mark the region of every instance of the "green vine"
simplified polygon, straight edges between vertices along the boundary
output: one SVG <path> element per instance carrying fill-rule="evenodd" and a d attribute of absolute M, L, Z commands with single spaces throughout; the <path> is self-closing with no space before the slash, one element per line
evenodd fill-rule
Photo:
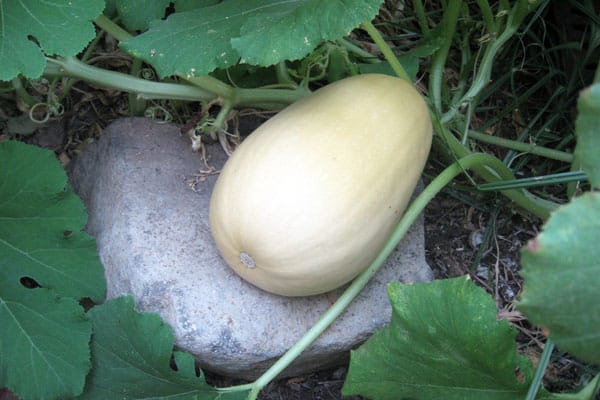
<path fill-rule="evenodd" d="M 490 155 L 482 153 L 472 153 L 450 165 L 433 180 L 415 199 L 406 211 L 383 248 L 366 270 L 356 277 L 350 285 L 338 299 L 300 339 L 264 373 L 253 383 L 219 389 L 224 392 L 251 390 L 247 399 L 252 400 L 257 398 L 259 392 L 288 366 L 306 349 L 338 318 L 384 264 L 387 259 L 397 246 L 415 221 L 429 203 L 444 187 L 465 170 L 478 166 L 484 166 L 493 171 L 499 169 L 498 176 L 502 176 L 504 167 L 501 161 Z"/>

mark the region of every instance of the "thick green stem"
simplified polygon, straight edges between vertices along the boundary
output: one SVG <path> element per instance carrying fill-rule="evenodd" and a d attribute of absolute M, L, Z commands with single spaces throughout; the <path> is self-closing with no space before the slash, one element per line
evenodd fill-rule
<path fill-rule="evenodd" d="M 59 59 L 47 58 L 47 65 L 44 74 L 54 76 L 66 76 L 83 80 L 104 87 L 130 92 L 138 93 L 138 96 L 145 99 L 172 99 L 194 101 L 209 101 L 215 98 L 219 94 L 209 92 L 190 85 L 174 84 L 168 83 L 154 82 L 130 76 L 122 73 L 106 70 L 85 64 L 72 57 Z"/>
<path fill-rule="evenodd" d="M 210 101 L 220 97 L 231 102 L 235 106 L 249 106 L 278 109 L 293 102 L 309 93 L 308 89 L 300 88 L 294 90 L 280 89 L 249 89 L 235 88 L 209 76 L 193 78 L 194 85 L 155 82 L 142 79 L 125 74 L 106 70 L 85 64 L 72 57 L 61 59 L 47 58 L 46 75 L 55 76 L 66 76 L 86 81 L 103 87 L 137 93 L 138 98 L 147 99 L 170 99 L 192 101 Z"/>
<path fill-rule="evenodd" d="M 223 98 L 233 101 L 236 94 L 237 89 L 213 77 L 208 75 L 196 76 L 189 76 L 181 74 L 180 73 L 179 77 L 187 81 L 193 85 L 206 91 L 214 93 Z"/>
<path fill-rule="evenodd" d="M 237 92 L 234 106 L 239 107 L 257 107 L 267 109 L 280 109 L 292 103 L 309 94 L 310 90 L 307 88 L 299 85 L 297 88 L 292 90 L 288 89 L 258 89 L 236 88 Z"/>
<path fill-rule="evenodd" d="M 385 42 L 385 41 L 377 29 L 374 27 L 370 21 L 366 21 L 362 23 L 362 28 L 368 33 L 371 38 L 382 52 L 385 58 L 391 66 L 397 76 L 407 81 L 412 83 L 411 79 L 389 46 Z"/>
<path fill-rule="evenodd" d="M 497 26 L 495 22 L 493 13 L 488 0 L 475 0 L 480 9 L 485 23 L 488 34 L 493 35 L 497 33 Z"/>
<path fill-rule="evenodd" d="M 440 48 L 433 56 L 430 70 L 429 87 L 429 95 L 437 112 L 441 114 L 442 110 L 442 89 L 444 77 L 444 68 L 446 61 L 455 33 L 458 19 L 462 4 L 462 0 L 450 0 L 445 10 L 442 22 L 442 36 L 445 40 L 444 44 Z"/>
<path fill-rule="evenodd" d="M 301 339 L 297 342 L 262 375 L 253 384 L 227 388 L 222 391 L 238 391 L 251 389 L 247 399 L 255 400 L 262 388 L 274 379 L 287 367 L 307 348 L 337 319 L 383 265 L 389 256 L 395 249 L 411 226 L 429 203 L 443 188 L 466 169 L 474 168 L 476 166 L 489 168 L 493 170 L 504 167 L 500 160 L 490 155 L 479 153 L 473 153 L 452 164 L 441 173 L 419 194 L 406 211 L 383 248 L 367 269 L 358 276 L 337 300 L 305 334 Z M 502 176 L 502 170 L 497 175 Z"/>
<path fill-rule="evenodd" d="M 81 57 L 81 61 L 84 63 L 90 58 L 93 53 L 95 49 L 97 44 L 104 35 L 104 31 L 100 31 L 88 46 Z M 63 89 L 60 95 L 57 100 L 60 104 L 66 98 L 74 84 L 77 82 L 77 79 L 67 79 L 67 81 L 64 85 Z M 60 80 L 60 77 L 55 78 Z"/>

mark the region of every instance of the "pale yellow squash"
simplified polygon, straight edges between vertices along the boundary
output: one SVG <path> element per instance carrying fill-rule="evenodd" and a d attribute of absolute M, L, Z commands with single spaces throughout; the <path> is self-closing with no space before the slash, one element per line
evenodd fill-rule
<path fill-rule="evenodd" d="M 215 186 L 210 205 L 210 225 L 214 239 L 224 259 L 242 278 L 267 291 L 285 296 L 304 296 L 326 292 L 346 283 L 366 268 L 382 248 L 404 211 L 421 174 L 431 146 L 432 130 L 427 105 L 412 85 L 398 78 L 375 74 L 367 74 L 348 78 L 329 85 L 284 109 L 253 132 L 235 151 L 224 167 Z"/>

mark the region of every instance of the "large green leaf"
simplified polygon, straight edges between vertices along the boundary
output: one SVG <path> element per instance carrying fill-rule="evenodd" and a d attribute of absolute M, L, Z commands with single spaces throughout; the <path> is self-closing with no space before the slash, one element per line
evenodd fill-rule
<path fill-rule="evenodd" d="M 272 65 L 282 60 L 293 60 L 301 58 L 314 49 L 321 40 L 327 40 L 338 39 L 348 34 L 366 20 L 370 20 L 376 16 L 382 1 L 374 0 L 330 0 L 326 1 L 318 0 L 277 2 L 276 7 L 266 7 L 257 12 L 249 15 L 241 28 L 239 37 L 232 38 L 231 42 L 242 58 L 242 62 L 262 66 Z"/>
<path fill-rule="evenodd" d="M 578 102 L 578 116 L 576 122 L 577 144 L 575 151 L 577 158 L 581 161 L 582 167 L 587 173 L 590 181 L 594 187 L 600 188 L 600 82 L 581 92 Z"/>
<path fill-rule="evenodd" d="M 122 297 L 110 301 L 89 311 L 93 326 L 92 348 L 93 366 L 85 390 L 81 398 L 98 400 L 115 399 L 125 400 L 129 399 L 210 400 L 217 399 L 228 400 L 245 398 L 247 391 L 229 392 L 222 392 L 206 384 L 201 373 L 197 376 L 193 358 L 189 353 L 173 352 L 174 339 L 171 327 L 164 323 L 157 314 L 139 313 L 134 310 L 133 300 L 129 297 Z M 169 366 L 172 354 L 178 371 Z"/>
<path fill-rule="evenodd" d="M 0 142 L 0 267 L 5 275 L 15 282 L 24 277 L 32 278 L 39 286 L 55 290 L 58 295 L 79 298 L 88 297 L 98 302 L 104 299 L 106 287 L 103 268 L 98 257 L 94 238 L 82 232 L 87 218 L 83 204 L 77 195 L 70 189 L 66 189 L 67 177 L 53 152 L 14 141 Z"/>
<path fill-rule="evenodd" d="M 519 307 L 531 321 L 548 329 L 552 340 L 562 349 L 570 352 L 582 360 L 600 365 L 600 192 L 590 192 L 573 199 L 569 204 L 561 207 L 552 215 L 537 238 L 529 242 L 522 254 L 524 289 Z M 593 186 L 600 188 L 600 84 L 596 84 L 581 92 L 578 104 L 578 116 L 576 122 L 577 145 L 575 151 Z"/>
<path fill-rule="evenodd" d="M 161 78 L 178 73 L 192 76 L 207 74 L 217 68 L 226 68 L 238 62 L 241 57 L 247 64 L 270 65 L 282 60 L 300 58 L 312 51 L 322 39 L 337 39 L 348 33 L 364 20 L 374 18 L 382 0 L 330 0 L 325 2 L 318 0 L 229 0 L 211 6 L 170 15 L 166 21 L 154 21 L 147 32 L 121 44 L 125 50 L 153 65 Z"/>
<path fill-rule="evenodd" d="M 529 242 L 522 254 L 524 289 L 518 308 L 533 322 L 548 329 L 552 340 L 562 349 L 570 352 L 582 360 L 600 365 L 600 192 L 591 192 L 576 198 L 569 204 L 558 209 L 550 218 L 537 238 Z"/>
<path fill-rule="evenodd" d="M 88 344 L 91 332 L 91 326 L 77 300 L 86 296 L 98 301 L 104 299 L 105 285 L 102 267 L 98 258 L 93 238 L 81 232 L 86 220 L 85 210 L 79 198 L 70 190 L 65 190 L 66 174 L 52 152 L 18 142 L 9 141 L 0 144 L 0 387 L 7 386 L 24 398 L 65 398 L 80 394 L 90 365 Z"/>
<path fill-rule="evenodd" d="M 531 369 L 529 361 L 516 353 L 515 339 L 516 331 L 505 321 L 496 320 L 496 307 L 491 297 L 466 277 L 407 285 L 396 283 L 390 285 L 388 290 L 393 309 L 393 316 L 389 326 L 375 334 L 368 342 L 352 353 L 349 373 L 342 392 L 346 395 L 361 394 L 373 400 L 386 399 L 522 399 L 527 392 Z"/>
<path fill-rule="evenodd" d="M 165 12 L 170 3 L 170 0 L 155 0 L 151 1 L 141 0 L 116 0 L 115 5 L 116 11 L 120 18 L 120 22 L 130 31 L 140 30 L 144 30 L 148 28 L 151 21 L 161 19 L 165 16 Z"/>
<path fill-rule="evenodd" d="M 47 399 L 68 398 L 78 395 L 82 392 L 86 375 L 90 368 L 89 351 L 88 345 L 91 333 L 91 325 L 77 301 L 69 298 L 59 298 L 52 291 L 43 288 L 29 289 L 22 286 L 15 276 L 7 275 L 4 269 L 0 270 L 0 387 L 8 387 L 23 399 Z"/>
<path fill-rule="evenodd" d="M 0 80 L 9 80 L 22 73 L 26 78 L 37 78 L 42 74 L 45 64 L 44 53 L 50 55 L 73 56 L 82 50 L 95 36 L 95 30 L 91 21 L 101 13 L 104 7 L 104 0 L 80 0 L 76 1 L 62 0 L 12 0 L 8 1 L 0 1 Z"/>

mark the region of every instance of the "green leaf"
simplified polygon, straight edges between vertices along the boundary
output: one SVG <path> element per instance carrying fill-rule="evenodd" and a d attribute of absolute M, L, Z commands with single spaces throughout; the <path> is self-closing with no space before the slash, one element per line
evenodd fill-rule
<path fill-rule="evenodd" d="M 157 314 L 139 313 L 134 310 L 133 300 L 129 297 L 114 299 L 92 309 L 89 313 L 93 323 L 92 352 L 93 367 L 81 399 L 174 399 L 180 400 L 229 399 L 244 399 L 248 391 L 230 392 L 219 391 L 205 383 L 201 372 L 197 377 L 193 358 L 189 353 L 173 352 L 174 339 L 171 327 L 163 322 Z M 172 354 L 177 370 L 173 369 L 170 364 Z"/>
<path fill-rule="evenodd" d="M 282 60 L 300 58 L 312 51 L 322 39 L 337 39 L 347 34 L 363 20 L 371 18 L 377 13 L 381 0 L 332 0 L 325 2 L 314 0 L 229 0 L 211 6 L 170 15 L 166 21 L 154 21 L 147 32 L 120 44 L 122 48 L 154 66 L 160 77 L 178 74 L 194 76 L 207 74 L 217 68 L 227 68 L 237 63 L 241 57 L 245 63 L 260 65 L 270 65 Z"/>
<path fill-rule="evenodd" d="M 547 328 L 550 333 L 550 338 L 560 348 L 571 353 L 582 360 L 600 365 L 600 248 L 598 242 L 600 235 L 600 192 L 590 192 L 573 199 L 570 204 L 561 207 L 551 215 L 539 236 L 530 241 L 522 253 L 524 288 L 522 298 L 518 307 L 533 323 Z"/>
<path fill-rule="evenodd" d="M 586 89 L 581 92 L 578 102 L 578 115 L 576 122 L 577 144 L 575 150 L 575 157 L 581 161 L 582 167 L 587 174 L 593 187 L 600 188 L 600 88 L 600 82 Z"/>
<path fill-rule="evenodd" d="M 104 299 L 106 287 L 103 268 L 98 258 L 94 239 L 80 230 L 86 225 L 86 213 L 82 202 L 72 190 L 65 189 L 67 178 L 53 152 L 14 141 L 0 142 L 0 268 L 5 276 L 16 285 L 22 277 L 31 278 L 41 286 L 55 291 L 60 296 L 79 298 L 88 297 L 97 302 Z"/>
<path fill-rule="evenodd" d="M 242 62 L 262 66 L 272 65 L 282 60 L 295 60 L 301 58 L 313 50 L 321 40 L 334 40 L 346 36 L 362 22 L 374 18 L 382 1 L 376 0 L 330 0 L 326 1 L 316 0 L 298 1 L 279 1 L 265 7 L 258 12 L 249 14 L 241 28 L 240 37 L 232 38 L 232 44 L 242 57 Z"/>
<path fill-rule="evenodd" d="M 59 296 L 89 297 L 97 301 L 104 299 L 105 285 L 102 267 L 98 259 L 94 240 L 80 231 L 87 221 L 81 200 L 71 190 L 65 190 L 66 174 L 51 151 L 13 141 L 0 143 L 0 327 L 0 387 L 7 386 L 24 398 L 67 398 L 81 393 L 90 364 L 88 344 L 91 332 L 91 326 L 77 300 Z M 36 282 L 42 288 L 29 289 L 25 285 L 36 286 Z"/>
<path fill-rule="evenodd" d="M 42 74 L 45 64 L 44 53 L 50 55 L 73 56 L 82 50 L 96 35 L 93 24 L 89 21 L 97 17 L 102 11 L 104 7 L 104 0 L 80 0 L 76 1 L 60 0 L 16 0 L 0 2 L 0 80 L 10 80 L 19 74 L 23 74 L 26 78 L 37 78 Z"/>
<path fill-rule="evenodd" d="M 390 325 L 377 333 L 366 343 L 357 350 L 352 352 L 349 373 L 343 389 L 343 395 L 361 394 L 373 400 L 386 399 L 524 399 L 531 374 L 530 362 L 517 354 L 515 340 L 516 332 L 505 320 L 497 321 L 496 307 L 490 296 L 465 277 L 453 279 L 407 285 L 396 283 L 389 285 L 388 290 L 393 309 L 393 315 Z"/>
<path fill-rule="evenodd" d="M 117 0 L 115 6 L 121 22 L 129 31 L 146 30 L 149 26 L 150 22 L 159 19 L 164 18 L 166 10 L 170 3 L 170 0 L 155 0 L 151 1 L 141 0 Z"/>
<path fill-rule="evenodd" d="M 69 298 L 59 298 L 52 291 L 43 288 L 26 289 L 15 276 L 8 275 L 6 270 L 0 267 L 0 345 L 0 387 L 7 386 L 20 397 L 26 399 L 46 399 L 69 398 L 78 395 L 82 392 L 86 375 L 90 367 L 88 342 L 91 334 L 91 325 L 77 301 Z"/>

